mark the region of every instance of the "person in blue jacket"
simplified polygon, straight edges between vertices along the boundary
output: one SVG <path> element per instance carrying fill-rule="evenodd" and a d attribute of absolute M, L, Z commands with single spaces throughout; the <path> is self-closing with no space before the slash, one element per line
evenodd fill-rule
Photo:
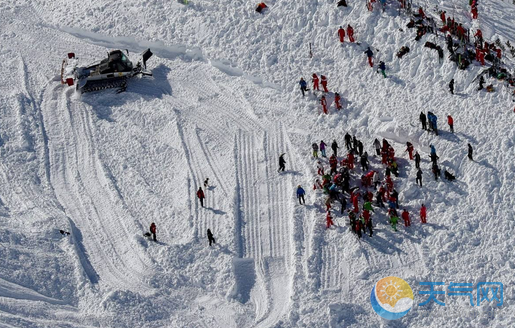
<path fill-rule="evenodd" d="M 371 66 L 369 67 L 373 67 L 373 63 L 372 59 L 373 57 L 373 53 L 371 49 L 369 48 L 371 47 L 367 47 L 367 50 L 364 52 L 367 56 L 369 65 Z"/>
<path fill-rule="evenodd" d="M 430 154 L 432 154 L 436 155 L 436 150 L 434 146 L 435 145 L 430 144 Z"/>
<path fill-rule="evenodd" d="M 299 200 L 299 204 L 301 205 L 305 204 L 305 198 L 304 200 L 305 190 L 300 186 L 302 185 L 298 185 L 297 192 L 297 197 Z"/>
<path fill-rule="evenodd" d="M 307 83 L 302 77 L 299 82 L 299 83 L 303 97 L 305 96 L 305 92 L 308 91 L 307 87 Z"/>

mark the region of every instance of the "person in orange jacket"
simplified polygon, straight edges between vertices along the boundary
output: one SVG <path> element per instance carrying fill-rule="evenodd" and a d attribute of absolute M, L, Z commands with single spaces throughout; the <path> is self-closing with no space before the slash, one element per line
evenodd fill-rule
<path fill-rule="evenodd" d="M 317 75 L 315 74 L 317 73 L 313 73 L 312 78 L 313 86 L 313 90 L 319 90 L 319 79 Z"/>
<path fill-rule="evenodd" d="M 205 198 L 204 192 L 203 191 L 201 187 L 199 187 L 199 188 L 196 195 L 197 195 L 197 197 L 200 201 L 202 207 L 204 207 L 204 203 L 203 202 Z"/>
<path fill-rule="evenodd" d="M 325 96 L 322 96 L 320 102 L 322 106 L 323 112 L 326 114 L 328 114 L 327 106 L 327 102 Z"/>
<path fill-rule="evenodd" d="M 451 115 L 448 115 L 447 118 L 448 124 L 450 128 L 451 133 L 454 133 L 453 124 L 453 119 Z"/>
<path fill-rule="evenodd" d="M 343 43 L 344 43 L 345 33 L 345 31 L 341 25 L 338 31 L 338 34 L 340 42 Z"/>
<path fill-rule="evenodd" d="M 152 222 L 150 226 L 150 231 L 152 235 L 153 239 L 153 241 L 157 241 L 156 238 L 156 226 L 154 222 Z"/>
<path fill-rule="evenodd" d="M 355 40 L 353 36 L 354 32 L 353 28 L 348 23 L 347 30 L 347 35 L 349 39 L 349 40 L 351 43 L 355 42 Z"/>
<path fill-rule="evenodd" d="M 341 98 L 339 94 L 337 93 L 335 93 L 334 99 L 336 108 L 337 108 L 339 111 L 342 107 L 340 103 Z"/>
<path fill-rule="evenodd" d="M 405 227 L 409 227 L 411 224 L 410 218 L 409 217 L 409 213 L 405 210 L 407 209 L 403 209 L 402 215 L 401 216 L 404 221 Z"/>
<path fill-rule="evenodd" d="M 327 78 L 323 75 L 321 75 L 321 84 L 324 90 L 324 92 L 328 92 L 327 85 Z"/>
<path fill-rule="evenodd" d="M 421 221 L 423 224 L 427 223 L 426 218 L 426 208 L 424 204 L 422 204 L 420 211 L 420 215 Z"/>

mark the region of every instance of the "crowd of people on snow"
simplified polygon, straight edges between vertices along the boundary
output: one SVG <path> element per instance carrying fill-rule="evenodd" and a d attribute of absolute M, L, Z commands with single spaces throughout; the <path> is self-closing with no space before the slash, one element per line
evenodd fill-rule
<path fill-rule="evenodd" d="M 374 228 L 373 215 L 382 208 L 386 210 L 388 221 L 394 231 L 397 231 L 397 224 L 401 217 L 406 228 L 412 225 L 410 214 L 405 207 L 399 214 L 399 194 L 395 187 L 395 179 L 399 177 L 399 170 L 393 146 L 384 138 L 381 142 L 375 138 L 373 145 L 375 152 L 373 156 L 379 157 L 384 168 L 384 175 L 380 174 L 381 169 L 371 169 L 369 155 L 365 149 L 362 141 L 347 133 L 344 137 L 344 147 L 340 147 L 337 141 L 333 140 L 330 145 L 322 140 L 311 145 L 312 156 L 316 163 L 316 176 L 312 189 L 324 193 L 325 216 L 326 228 L 333 226 L 336 213 L 334 204 L 339 204 L 339 214 L 348 216 L 350 228 L 360 239 L 366 232 L 372 237 Z M 418 169 L 417 182 L 421 184 L 422 176 L 420 168 L 420 155 L 414 151 L 413 145 L 408 141 L 406 151 L 409 155 L 410 160 L 414 160 Z M 304 205 L 306 190 L 299 184 L 296 193 L 300 205 Z M 423 203 L 418 211 L 422 223 L 426 223 L 427 208 Z M 330 156 L 326 153 L 329 146 L 332 152 Z M 437 159 L 436 152 L 430 158 Z M 341 148 L 346 149 L 342 153 Z"/>

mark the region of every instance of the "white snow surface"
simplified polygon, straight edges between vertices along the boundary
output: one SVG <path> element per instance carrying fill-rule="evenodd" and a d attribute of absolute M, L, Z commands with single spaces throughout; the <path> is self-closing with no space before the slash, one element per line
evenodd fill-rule
<path fill-rule="evenodd" d="M 367 11 L 364 2 L 349 0 L 347 8 L 336 8 L 336 0 L 268 1 L 269 11 L 264 16 L 253 11 L 257 1 L 230 0 L 192 0 L 187 6 L 172 0 L 73 1 L 65 0 L 0 0 L 0 327 L 510 327 L 515 327 L 514 303 L 515 125 L 511 88 L 492 78 L 496 93 L 476 92 L 477 82 L 471 82 L 483 68 L 477 63 L 462 71 L 449 61 L 443 38 L 427 35 L 416 43 L 414 30 L 404 28 L 409 18 L 398 10 L 397 1 L 388 1 L 386 11 Z M 337 140 L 343 150 L 346 131 L 362 140 L 371 158 L 371 166 L 385 174 L 372 146 L 373 139 L 386 137 L 395 148 L 401 174 L 394 179 L 402 207 L 411 212 L 412 227 L 391 231 L 384 208 L 374 212 L 375 235 L 358 241 L 335 204 L 335 228 L 325 230 L 324 195 L 311 189 L 316 173 L 310 145 L 314 142 Z M 112 90 L 81 95 L 58 82 L 61 60 L 73 50 L 84 64 L 103 58 L 109 49 L 145 50 L 148 46 L 156 55 L 147 62 L 154 78 L 130 81 L 127 92 L 117 94 Z M 427 13 L 436 17 L 435 5 L 450 12 L 467 27 L 482 28 L 485 39 L 515 42 L 515 5 L 508 1 L 479 1 L 479 20 L 471 21 L 466 1 L 419 0 Z M 445 297 L 446 306 L 418 306 L 426 297 L 417 294 L 423 281 L 465 282 L 498 281 L 504 283 L 504 304 L 500 308 L 489 302 L 472 307 L 467 296 Z M 369 298 L 374 284 L 385 276 L 397 276 L 409 282 L 415 294 L 414 307 L 404 318 L 393 321 L 382 320 L 372 309 Z M 328 76 L 330 90 L 340 92 L 345 108 L 337 113 L 331 104 L 329 115 L 321 114 L 316 96 L 302 97 L 297 83 L 301 75 L 309 82 L 312 72 Z M 429 143 L 436 146 L 441 166 L 456 174 L 457 181 L 433 180 L 429 160 Z M 415 186 L 415 167 L 404 152 L 406 140 L 412 142 L 423 157 L 424 187 Z M 418 114 L 429 109 L 439 117 L 440 137 L 424 132 L 418 124 Z M 386 80 L 366 63 L 365 44 L 377 49 L 375 61 L 384 60 L 388 68 Z M 337 27 L 351 23 L 361 45 L 337 42 Z M 206 208 L 201 208 L 194 193 L 208 176 L 211 185 L 206 191 Z M 445 60 L 439 64 L 437 52 L 423 47 L 425 41 L 436 42 L 444 48 Z M 152 221 L 157 223 L 157 244 L 142 236 Z M 300 183 L 307 191 L 305 206 L 299 206 L 294 192 Z M 417 214 L 422 203 L 428 207 L 428 224 L 421 225 Z M 287 172 L 277 174 L 277 158 L 285 152 Z M 206 229 L 212 229 L 218 244 L 208 247 Z M 403 44 L 412 50 L 400 60 L 394 55 Z M 445 118 L 454 116 L 456 134 L 449 133 Z M 475 161 L 467 160 L 467 142 L 474 146 Z M 504 51 L 506 66 L 513 72 L 514 58 Z M 446 85 L 454 77 L 457 93 L 451 96 Z M 353 179 L 359 179 L 361 168 L 354 168 Z M 62 237 L 59 228 L 72 233 Z"/>

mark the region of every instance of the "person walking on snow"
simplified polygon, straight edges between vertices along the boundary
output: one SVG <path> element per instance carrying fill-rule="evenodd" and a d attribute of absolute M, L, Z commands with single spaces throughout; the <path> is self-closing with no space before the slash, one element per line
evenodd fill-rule
<path fill-rule="evenodd" d="M 278 172 L 283 171 L 284 173 L 285 169 L 285 166 L 286 162 L 284 158 L 285 153 L 284 155 L 284 153 L 280 155 L 279 160 L 279 167 Z"/>
<path fill-rule="evenodd" d="M 447 118 L 448 124 L 450 128 L 451 133 L 454 133 L 453 124 L 453 119 L 451 115 L 448 115 Z"/>
<path fill-rule="evenodd" d="M 205 195 L 201 187 L 200 186 L 197 192 L 197 198 L 198 198 L 200 202 L 202 207 L 204 207 L 204 203 Z"/>
<path fill-rule="evenodd" d="M 153 241 L 157 241 L 156 238 L 156 225 L 153 221 L 150 226 L 150 231 L 152 235 Z"/>
<path fill-rule="evenodd" d="M 332 144 L 331 145 L 332 150 L 334 155 L 337 156 L 338 156 L 337 153 L 337 151 L 339 147 L 336 141 L 337 140 L 333 140 Z"/>
<path fill-rule="evenodd" d="M 407 209 L 403 209 L 403 211 L 401 215 L 401 216 L 404 221 L 405 227 L 409 227 L 411 224 L 410 218 L 409 217 L 409 213 L 405 210 Z"/>
<path fill-rule="evenodd" d="M 302 205 L 304 204 L 305 206 L 305 198 L 304 200 L 305 190 L 300 186 L 302 185 L 298 185 L 297 192 L 297 197 L 299 200 L 299 204 Z"/>
<path fill-rule="evenodd" d="M 344 43 L 345 33 L 345 31 L 341 25 L 338 31 L 338 34 L 340 42 L 343 43 Z"/>
<path fill-rule="evenodd" d="M 307 83 L 302 77 L 299 82 L 299 83 L 303 97 L 305 96 L 305 92 L 308 91 L 307 87 Z"/>
<path fill-rule="evenodd" d="M 313 73 L 312 78 L 313 86 L 313 90 L 318 90 L 319 92 L 319 79 L 317 75 L 315 74 L 317 73 Z"/>
<path fill-rule="evenodd" d="M 372 59 L 373 57 L 373 53 L 371 49 L 369 48 L 371 47 L 367 47 L 367 50 L 364 52 L 367 56 L 369 65 L 371 66 L 369 67 L 373 67 L 373 63 Z"/>
<path fill-rule="evenodd" d="M 427 223 L 426 218 L 426 208 L 424 204 L 422 204 L 420 211 L 420 215 L 421 221 L 423 224 Z"/>
<path fill-rule="evenodd" d="M 349 133 L 346 133 L 345 137 L 344 135 L 345 143 L 347 150 L 350 150 L 352 147 L 352 143 L 351 145 L 352 139 L 352 138 Z"/>
<path fill-rule="evenodd" d="M 207 235 L 209 243 L 209 246 L 212 246 L 212 244 L 216 244 L 216 241 L 210 229 L 207 229 Z"/>
<path fill-rule="evenodd" d="M 471 160 L 473 160 L 473 149 L 470 143 L 468 143 L 468 158 Z"/>
<path fill-rule="evenodd" d="M 319 147 L 322 154 L 322 157 L 326 157 L 326 146 L 327 144 L 322 140 L 321 139 L 320 145 Z"/>
<path fill-rule="evenodd" d="M 348 23 L 347 30 L 347 35 L 349 39 L 350 42 L 353 43 L 355 42 L 355 40 L 353 36 L 354 32 L 353 28 Z"/>
<path fill-rule="evenodd" d="M 321 84 L 323 88 L 325 93 L 329 92 L 327 88 L 327 78 L 323 75 L 321 75 Z"/>
<path fill-rule="evenodd" d="M 409 142 L 407 142 L 406 145 L 407 145 L 407 149 L 404 151 L 407 151 L 409 155 L 409 159 L 412 160 L 413 160 L 413 152 L 414 148 L 412 144 Z"/>
<path fill-rule="evenodd" d="M 325 114 L 328 114 L 327 106 L 327 102 L 325 96 L 322 96 L 320 102 L 322 106 L 322 109 Z"/>
<path fill-rule="evenodd" d="M 454 95 L 454 79 L 451 79 L 450 83 L 449 84 L 449 89 L 452 95 L 453 93 Z"/>
<path fill-rule="evenodd" d="M 422 187 L 422 172 L 419 166 L 417 173 L 416 174 L 416 183 L 419 184 L 420 182 L 420 187 Z"/>
<path fill-rule="evenodd" d="M 340 103 L 341 98 L 339 94 L 337 93 L 335 93 L 334 99 L 336 108 L 337 108 L 339 111 L 342 107 Z"/>
<path fill-rule="evenodd" d="M 318 150 L 319 148 L 317 143 L 313 143 L 312 146 L 313 152 L 313 156 L 314 158 L 318 158 Z"/>
<path fill-rule="evenodd" d="M 391 226 L 393 229 L 393 230 L 397 232 L 397 231 L 396 227 L 399 219 L 396 215 L 392 215 L 390 218 L 390 222 Z"/>

